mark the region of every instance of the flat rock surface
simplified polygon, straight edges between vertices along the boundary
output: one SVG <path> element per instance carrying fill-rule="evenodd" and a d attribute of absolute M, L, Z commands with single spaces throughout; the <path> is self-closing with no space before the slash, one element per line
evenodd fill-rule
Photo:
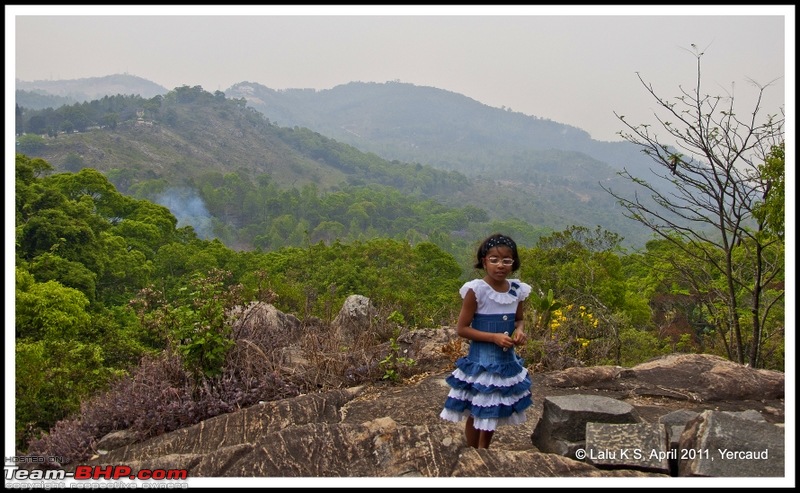
<path fill-rule="evenodd" d="M 495 432 L 491 448 L 505 450 L 536 450 L 530 438 L 536 425 L 542 414 L 544 398 L 550 396 L 576 394 L 598 395 L 621 400 L 635 407 L 640 416 L 647 422 L 656 423 L 659 417 L 679 409 L 686 409 L 698 412 L 705 410 L 735 411 L 756 410 L 770 423 L 784 423 L 784 399 L 698 402 L 687 399 L 648 395 L 639 395 L 628 390 L 618 390 L 609 385 L 600 385 L 607 388 L 595 388 L 590 386 L 566 387 L 552 387 L 547 384 L 548 373 L 533 374 L 532 378 L 533 405 L 528 409 L 526 423 L 519 426 L 502 426 Z M 379 416 L 387 416 L 404 425 L 434 424 L 444 422 L 463 431 L 463 422 L 456 424 L 442 420 L 439 416 L 448 391 L 445 379 L 451 370 L 444 370 L 414 376 L 402 385 L 381 384 L 369 387 L 360 395 L 345 405 L 342 411 L 344 422 L 361 423 Z M 626 378 L 626 387 L 636 386 L 635 379 Z"/>

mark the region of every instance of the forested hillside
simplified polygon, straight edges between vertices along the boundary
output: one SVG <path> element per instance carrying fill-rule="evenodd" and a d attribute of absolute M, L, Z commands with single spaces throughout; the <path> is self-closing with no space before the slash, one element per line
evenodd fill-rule
<path fill-rule="evenodd" d="M 598 226 L 621 233 L 625 246 L 642 246 L 649 234 L 621 216 L 620 210 L 601 185 L 624 194 L 632 193 L 629 185 L 615 174 L 624 168 L 642 179 L 652 179 L 652 160 L 628 142 L 603 142 L 592 140 L 587 132 L 575 127 L 513 111 L 509 108 L 493 108 L 460 94 L 436 88 L 397 82 L 377 83 L 350 82 L 328 90 L 290 89 L 277 91 L 253 82 L 241 82 L 224 91 L 227 97 L 247 99 L 246 103 L 280 125 L 304 127 L 388 159 L 427 164 L 440 169 L 455 170 L 473 179 L 477 193 L 455 199 L 486 208 L 493 214 L 507 214 L 510 208 L 526 222 L 559 230 L 570 225 Z"/>
<path fill-rule="evenodd" d="M 512 222 L 516 234 L 535 240 L 542 233 L 576 225 L 592 228 L 598 226 L 620 233 L 626 246 L 641 246 L 650 236 L 637 224 L 623 217 L 613 198 L 599 187 L 600 182 L 623 190 L 629 187 L 609 166 L 580 153 L 563 151 L 531 151 L 484 166 L 493 172 L 471 178 L 462 173 L 417 162 L 389 161 L 302 127 L 281 127 L 248 106 L 244 99 L 229 99 L 219 91 L 212 95 L 201 88 L 182 86 L 162 97 L 115 96 L 59 108 L 36 111 L 18 107 L 18 151 L 47 159 L 57 169 L 75 171 L 87 166 L 104 172 L 123 192 L 176 206 L 175 197 L 203 206 L 186 218 L 182 214 L 189 206 L 173 209 L 180 220 L 196 225 L 201 233 L 213 235 L 238 248 L 267 248 L 285 245 L 263 240 L 263 235 L 291 237 L 293 244 L 300 245 L 299 238 L 321 226 L 320 238 L 336 237 L 343 240 L 379 235 L 432 239 L 450 251 L 459 249 L 442 242 L 442 238 L 479 237 L 496 227 L 486 221 Z M 357 196 L 345 199 L 344 211 L 329 219 L 285 216 L 265 207 L 264 188 L 268 183 L 277 190 L 295 190 L 298 195 L 313 195 L 315 200 L 328 199 L 329 192 Z M 423 209 L 458 211 L 455 218 L 434 224 L 407 212 L 417 204 Z M 299 227 L 294 233 L 281 230 L 274 221 L 280 218 Z M 381 217 L 381 207 L 396 211 Z M 389 231 L 374 222 L 395 225 Z M 218 202 L 226 196 L 234 196 L 236 201 Z"/>

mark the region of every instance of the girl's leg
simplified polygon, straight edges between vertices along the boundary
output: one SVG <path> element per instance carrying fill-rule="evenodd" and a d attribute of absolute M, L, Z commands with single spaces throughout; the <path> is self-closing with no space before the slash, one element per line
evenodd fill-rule
<path fill-rule="evenodd" d="M 494 431 L 480 430 L 474 428 L 474 420 L 472 416 L 469 416 L 466 421 L 465 430 L 466 441 L 468 446 L 476 448 L 488 448 L 493 438 Z"/>
<path fill-rule="evenodd" d="M 479 430 L 479 438 L 477 448 L 489 448 L 494 432 L 494 431 Z"/>
<path fill-rule="evenodd" d="M 475 429 L 473 425 L 473 416 L 469 416 L 466 421 L 465 428 L 465 434 L 467 445 L 471 447 L 478 448 L 479 446 L 479 430 Z"/>

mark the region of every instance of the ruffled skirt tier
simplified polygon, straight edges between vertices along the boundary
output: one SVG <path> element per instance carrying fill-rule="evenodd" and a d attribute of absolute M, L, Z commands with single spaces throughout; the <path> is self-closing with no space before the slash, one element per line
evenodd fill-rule
<path fill-rule="evenodd" d="M 499 425 L 509 424 L 516 425 L 526 421 L 525 411 L 532 403 L 530 388 L 531 381 L 523 362 L 512 348 L 507 351 L 493 343 L 476 341 L 471 341 L 469 354 L 456 361 L 456 369 L 445 379 L 450 389 L 440 417 L 449 421 L 458 422 L 472 415 L 474 428 L 493 432 Z"/>

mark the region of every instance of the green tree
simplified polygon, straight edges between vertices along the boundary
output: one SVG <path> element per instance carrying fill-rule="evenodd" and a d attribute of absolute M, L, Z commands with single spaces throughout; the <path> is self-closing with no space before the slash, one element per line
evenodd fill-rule
<path fill-rule="evenodd" d="M 633 319 L 627 312 L 629 307 L 638 305 L 634 294 L 628 292 L 620 255 L 620 236 L 598 228 L 593 231 L 584 227 L 574 226 L 565 230 L 540 239 L 533 249 L 520 249 L 521 264 L 520 275 L 521 280 L 529 280 L 535 292 L 531 298 L 535 308 L 531 318 L 545 317 L 548 323 L 532 323 L 530 327 L 543 331 L 540 337 L 544 340 L 559 338 L 572 345 L 576 352 L 575 357 L 593 362 L 610 361 L 620 365 L 622 348 L 620 332 L 631 325 Z M 562 329 L 558 334 L 548 334 L 554 323 Z M 575 344 L 578 338 L 583 339 L 585 343 Z M 561 318 L 556 320 L 557 311 Z M 579 348 L 583 354 L 576 354 Z"/>
<path fill-rule="evenodd" d="M 84 294 L 75 289 L 66 287 L 56 281 L 36 282 L 31 274 L 24 269 L 16 268 L 15 324 L 17 336 L 35 340 L 42 339 L 73 339 L 78 337 L 80 333 L 88 328 L 91 319 L 86 311 L 89 301 Z"/>
<path fill-rule="evenodd" d="M 100 235 L 100 241 L 104 254 L 103 268 L 97 281 L 98 291 L 98 296 L 104 303 L 112 305 L 125 305 L 129 299 L 132 292 L 145 286 L 150 280 L 153 270 L 153 263 L 140 248 L 133 248 L 134 243 L 121 236 L 118 236 L 105 232 Z"/>
<path fill-rule="evenodd" d="M 785 209 L 785 142 L 781 142 L 779 146 L 773 146 L 764 163 L 759 166 L 760 178 L 765 184 L 763 201 L 756 206 L 755 212 L 756 216 L 764 225 L 765 230 L 783 239 L 786 213 Z"/>
<path fill-rule="evenodd" d="M 64 169 L 71 172 L 77 172 L 85 167 L 85 163 L 83 159 L 78 153 L 71 152 L 64 158 Z"/>
<path fill-rule="evenodd" d="M 19 236 L 20 228 L 42 203 L 59 203 L 62 197 L 56 197 L 57 194 L 45 191 L 39 182 L 39 178 L 51 172 L 53 168 L 48 162 L 40 158 L 30 158 L 23 154 L 17 153 L 15 159 L 15 223 L 17 227 L 17 236 Z"/>
<path fill-rule="evenodd" d="M 57 189 L 69 199 L 78 202 L 84 197 L 91 199 L 92 203 L 92 212 L 107 223 L 111 223 L 126 215 L 125 205 L 131 201 L 119 193 L 111 182 L 101 172 L 91 168 L 85 168 L 73 173 L 62 173 L 54 175 L 47 180 L 50 186 Z"/>
<path fill-rule="evenodd" d="M 32 116 L 28 121 L 26 127 L 26 132 L 29 134 L 35 134 L 37 137 L 45 133 L 47 128 L 47 121 L 44 115 L 38 114 Z M 25 152 L 29 151 L 23 149 Z"/>
<path fill-rule="evenodd" d="M 323 241 L 329 243 L 342 238 L 346 229 L 345 226 L 337 221 L 324 221 L 317 226 L 311 233 L 311 242 Z"/>
<path fill-rule="evenodd" d="M 108 113 L 102 117 L 102 125 L 111 129 L 116 129 L 117 125 L 119 121 L 119 114 L 111 112 L 113 113 Z"/>
<path fill-rule="evenodd" d="M 66 287 L 55 281 L 37 282 L 25 269 L 17 267 L 16 272 L 15 317 L 16 345 L 15 389 L 16 429 L 18 443 L 51 427 L 57 421 L 78 410 L 81 400 L 106 385 L 119 372 L 105 366 L 102 347 L 91 340 L 91 317 L 88 311 L 89 301 L 79 290 Z"/>
<path fill-rule="evenodd" d="M 168 300 L 159 292 L 149 288 L 141 291 L 134 303 L 143 324 L 150 332 L 165 337 L 169 349 L 180 355 L 185 368 L 194 375 L 198 384 L 205 379 L 216 376 L 221 373 L 227 352 L 234 344 L 231 334 L 233 318 L 229 315 L 234 307 L 241 304 L 241 287 L 229 283 L 230 273 L 217 269 L 213 269 L 206 274 L 196 273 L 192 275 L 188 286 L 177 289 L 173 298 Z"/>
<path fill-rule="evenodd" d="M 15 368 L 16 374 L 15 387 L 16 433 L 18 447 L 23 443 L 49 429 L 57 422 L 77 412 L 80 408 L 81 401 L 105 388 L 112 379 L 122 375 L 121 371 L 110 368 L 105 365 L 102 348 L 96 343 L 58 339 L 44 339 L 42 340 L 18 340 L 15 349 Z"/>
<path fill-rule="evenodd" d="M 68 260 L 62 258 L 49 252 L 46 252 L 37 256 L 30 262 L 29 267 L 30 273 L 34 275 L 38 282 L 55 281 L 59 282 L 63 286 L 75 289 L 84 294 L 89 301 L 94 301 L 96 296 L 97 282 L 97 276 L 82 263 Z"/>
<path fill-rule="evenodd" d="M 73 132 L 75 129 L 75 127 L 72 121 L 68 120 L 63 120 L 59 128 L 61 131 L 68 134 Z"/>

